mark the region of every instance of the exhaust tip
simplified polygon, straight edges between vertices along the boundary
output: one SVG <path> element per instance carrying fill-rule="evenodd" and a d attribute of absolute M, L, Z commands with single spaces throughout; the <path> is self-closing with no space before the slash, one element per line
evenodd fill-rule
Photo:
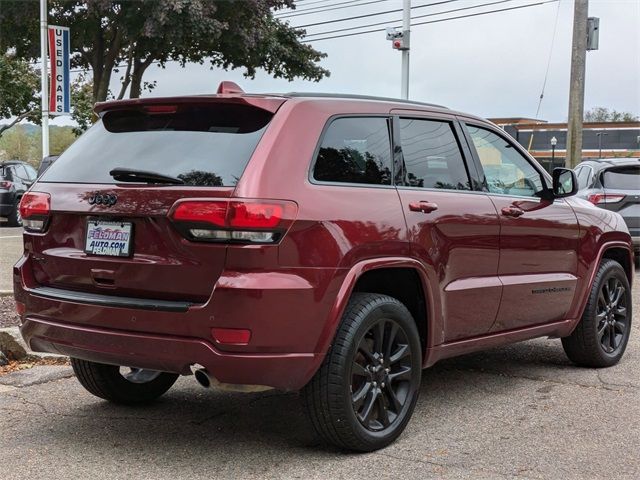
<path fill-rule="evenodd" d="M 205 388 L 210 388 L 211 384 L 211 382 L 205 370 L 201 369 L 197 369 L 199 370 L 195 370 L 194 375 L 195 379 L 199 384 Z"/>

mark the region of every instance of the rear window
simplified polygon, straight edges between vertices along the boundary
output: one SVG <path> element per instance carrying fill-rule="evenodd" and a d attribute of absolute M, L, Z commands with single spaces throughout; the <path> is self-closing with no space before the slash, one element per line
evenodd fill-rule
<path fill-rule="evenodd" d="M 115 168 L 125 168 L 155 172 L 181 179 L 186 185 L 199 186 L 235 186 L 273 115 L 265 110 L 245 105 L 225 104 L 170 107 L 172 106 L 144 107 L 134 110 L 116 110 L 106 112 L 101 119 L 62 154 L 42 176 L 41 182 L 90 183 L 113 184 L 117 182 L 108 173 Z"/>
<path fill-rule="evenodd" d="M 636 167 L 635 166 L 622 168 L 613 170 L 608 170 L 604 172 L 603 181 L 603 187 L 611 189 L 636 190 L 640 190 L 640 165 Z"/>
<path fill-rule="evenodd" d="M 391 163 L 391 149 L 387 119 L 380 117 L 350 117 L 336 119 L 330 124 L 325 133 L 315 162 L 313 175 L 315 180 L 329 182 L 382 185 L 390 185 L 392 168 Z"/>

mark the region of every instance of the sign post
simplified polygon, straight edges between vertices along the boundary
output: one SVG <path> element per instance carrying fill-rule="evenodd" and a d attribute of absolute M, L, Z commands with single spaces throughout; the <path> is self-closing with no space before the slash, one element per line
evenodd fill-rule
<path fill-rule="evenodd" d="M 40 0 L 40 7 L 41 53 L 41 99 L 42 131 L 42 158 L 49 156 L 49 128 L 48 91 L 47 51 L 47 0 Z"/>

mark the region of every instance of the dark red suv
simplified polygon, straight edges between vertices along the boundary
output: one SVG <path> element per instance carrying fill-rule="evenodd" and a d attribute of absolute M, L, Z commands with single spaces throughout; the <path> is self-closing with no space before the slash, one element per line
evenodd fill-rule
<path fill-rule="evenodd" d="M 574 197 L 576 178 L 571 170 L 557 169 L 551 178 L 519 144 L 488 121 L 437 106 L 389 99 L 317 94 L 249 95 L 226 83 L 218 95 L 117 101 L 96 105 L 100 121 L 71 146 L 42 176 L 21 201 L 25 252 L 14 268 L 15 295 L 22 320 L 22 334 L 33 350 L 68 354 L 80 383 L 92 394 L 119 403 L 150 401 L 166 392 L 179 376 L 192 373 L 201 385 L 299 390 L 316 431 L 326 440 L 344 448 L 366 451 L 384 447 L 406 427 L 418 397 L 422 369 L 444 358 L 539 336 L 560 337 L 568 356 L 579 365 L 603 367 L 615 364 L 623 355 L 631 330 L 631 283 L 633 272 L 631 239 L 621 216 Z"/>

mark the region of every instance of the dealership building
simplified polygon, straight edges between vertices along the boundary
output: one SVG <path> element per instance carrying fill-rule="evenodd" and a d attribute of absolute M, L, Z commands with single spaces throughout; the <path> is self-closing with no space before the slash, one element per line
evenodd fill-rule
<path fill-rule="evenodd" d="M 566 153 L 567 123 L 549 123 L 543 120 L 528 118 L 492 118 L 491 121 L 501 127 L 513 137 L 550 171 L 555 167 L 564 166 Z M 583 123 L 583 143 L 582 158 L 640 157 L 640 122 L 597 122 L 597 123 Z"/>

